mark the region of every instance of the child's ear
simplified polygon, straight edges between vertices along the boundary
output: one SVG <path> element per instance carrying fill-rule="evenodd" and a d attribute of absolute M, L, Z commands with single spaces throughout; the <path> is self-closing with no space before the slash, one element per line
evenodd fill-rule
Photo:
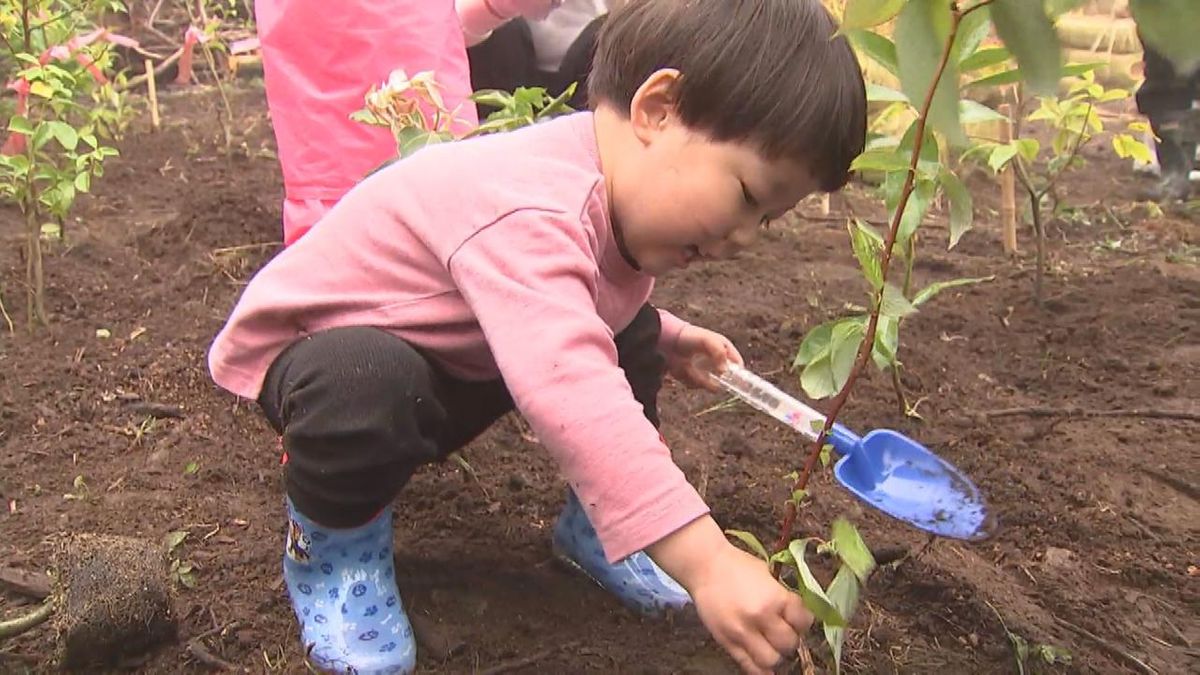
<path fill-rule="evenodd" d="M 630 104 L 630 119 L 635 135 L 644 144 L 650 143 L 656 135 L 677 121 L 677 91 L 681 73 L 674 69 L 660 69 L 651 74 L 642 84 L 635 93 Z"/>

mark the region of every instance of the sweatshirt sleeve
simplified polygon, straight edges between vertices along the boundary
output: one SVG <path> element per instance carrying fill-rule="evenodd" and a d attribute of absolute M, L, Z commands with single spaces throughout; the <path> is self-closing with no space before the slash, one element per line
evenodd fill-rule
<path fill-rule="evenodd" d="M 707 506 L 674 463 L 656 428 L 646 419 L 618 363 L 613 333 L 600 317 L 596 306 L 598 270 L 587 229 L 563 214 L 523 210 L 504 217 L 473 235 L 449 257 L 448 268 L 459 290 L 475 314 L 492 354 L 518 409 L 553 456 L 589 516 L 610 562 L 615 562 L 659 540 L 708 512 Z"/>
<path fill-rule="evenodd" d="M 455 7 L 469 47 L 485 39 L 497 27 L 518 16 L 540 19 L 544 18 L 555 8 L 561 4 L 561 0 L 455 0 Z"/>

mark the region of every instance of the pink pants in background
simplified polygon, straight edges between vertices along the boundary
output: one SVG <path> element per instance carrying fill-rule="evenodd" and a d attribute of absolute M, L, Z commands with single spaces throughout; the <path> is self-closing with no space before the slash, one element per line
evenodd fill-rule
<path fill-rule="evenodd" d="M 372 84 L 379 85 L 398 67 L 411 75 L 425 70 L 433 71 L 449 109 L 462 104 L 471 91 L 463 31 L 452 0 L 346 0 L 332 4 L 324 0 L 255 0 L 255 11 L 263 59 L 265 88 L 284 181 L 283 227 L 285 245 L 293 243 L 309 230 L 334 203 L 370 171 L 395 155 L 395 142 L 388 130 L 351 121 L 348 115 L 363 107 L 364 96 Z M 474 105 L 466 104 L 458 114 L 469 126 L 477 123 Z"/>

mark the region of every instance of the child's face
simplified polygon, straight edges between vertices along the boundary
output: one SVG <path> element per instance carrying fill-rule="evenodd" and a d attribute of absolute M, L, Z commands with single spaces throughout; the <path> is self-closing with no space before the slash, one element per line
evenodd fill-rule
<path fill-rule="evenodd" d="M 754 243 L 760 230 L 771 220 L 779 218 L 817 187 L 805 166 L 790 160 L 768 160 L 750 144 L 713 141 L 708 135 L 688 128 L 680 121 L 669 99 L 669 81 L 656 82 L 653 75 L 632 102 L 630 122 L 635 140 L 624 146 L 610 183 L 614 217 L 627 253 L 647 275 L 660 275 L 698 261 L 727 259 Z"/>

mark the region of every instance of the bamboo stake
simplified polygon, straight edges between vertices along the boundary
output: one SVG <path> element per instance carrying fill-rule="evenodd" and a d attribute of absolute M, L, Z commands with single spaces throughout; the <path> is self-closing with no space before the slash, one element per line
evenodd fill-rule
<path fill-rule="evenodd" d="M 150 105 L 150 109 L 152 128 L 157 131 L 160 127 L 160 116 L 157 96 L 156 81 L 153 75 L 154 71 L 153 65 L 151 59 L 145 59 L 145 72 L 151 75 L 147 79 L 147 86 Z"/>
<path fill-rule="evenodd" d="M 1010 165 L 1006 165 L 998 176 L 1001 196 L 1000 211 L 1000 216 L 1003 246 L 1005 253 L 1010 256 L 1018 254 L 1016 227 L 1015 175 L 1014 170 Z M 1012 141 L 1012 124 L 1010 120 L 1005 120 L 1000 123 L 1000 132 L 998 141 L 1002 144 L 1006 144 Z M 1007 118 L 1012 115 L 1012 106 L 1008 103 L 1000 105 L 999 112 Z"/>

